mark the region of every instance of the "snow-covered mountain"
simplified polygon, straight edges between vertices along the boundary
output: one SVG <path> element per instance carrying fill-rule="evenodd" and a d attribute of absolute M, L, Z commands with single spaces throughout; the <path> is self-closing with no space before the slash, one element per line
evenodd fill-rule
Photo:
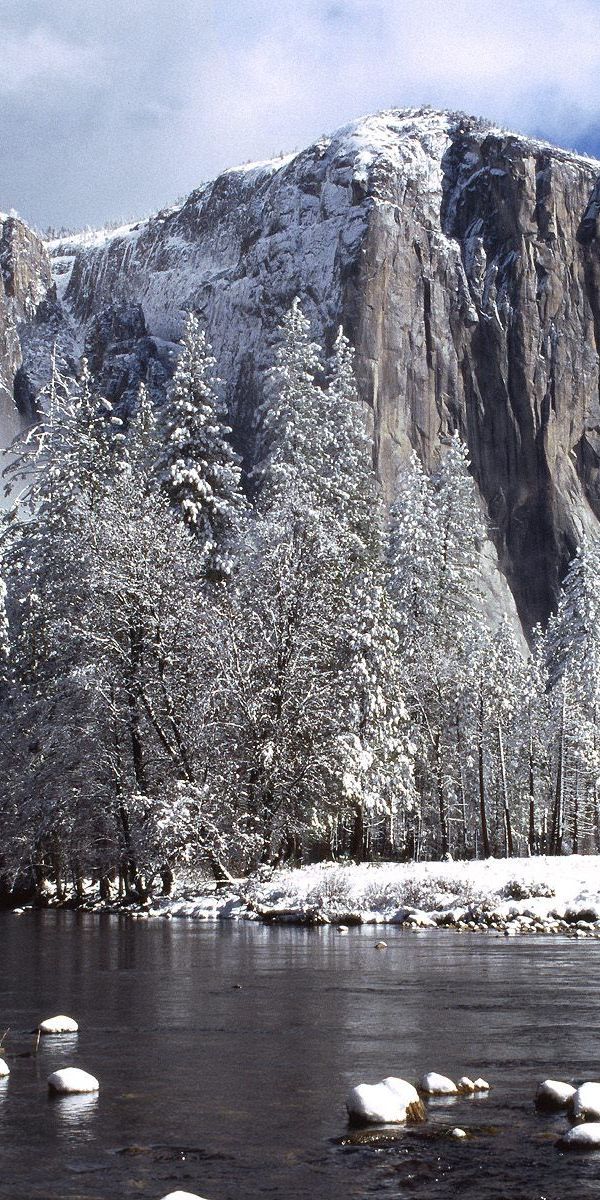
<path fill-rule="evenodd" d="M 475 473 L 494 528 L 499 557 L 522 615 L 530 622 L 548 614 L 564 565 L 583 528 L 596 528 L 600 510 L 600 339 L 600 163 L 461 116 L 422 109 L 393 110 L 359 120 L 295 155 L 231 170 L 193 192 L 182 205 L 125 228 L 41 244 L 20 221 L 0 219 L 4 295 L 0 294 L 1 432 L 12 431 L 43 379 L 53 337 L 73 364 L 85 349 L 113 397 L 127 395 L 142 372 L 160 385 L 171 370 L 172 344 L 180 334 L 185 311 L 193 306 L 204 318 L 227 390 L 237 444 L 252 457 L 252 417 L 283 312 L 298 293 L 318 339 L 329 345 L 340 322 L 356 346 L 360 384 L 374 411 L 374 432 L 381 476 L 390 494 L 397 465 L 413 445 L 431 468 L 448 433 L 458 424 L 470 448 Z"/>

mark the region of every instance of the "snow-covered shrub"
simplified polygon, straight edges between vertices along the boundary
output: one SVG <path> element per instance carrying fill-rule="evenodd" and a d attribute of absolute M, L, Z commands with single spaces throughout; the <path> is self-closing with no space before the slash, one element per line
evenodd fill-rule
<path fill-rule="evenodd" d="M 426 875 L 421 878 L 409 880 L 403 885 L 400 903 L 406 907 L 430 911 L 439 907 L 449 906 L 452 900 L 457 899 L 457 883 L 443 876 Z"/>
<path fill-rule="evenodd" d="M 501 894 L 505 899 L 521 900 L 540 897 L 541 898 L 551 898 L 555 896 L 555 889 L 548 883 L 544 881 L 527 881 L 520 879 L 513 879 L 506 884 L 502 890 Z"/>
<path fill-rule="evenodd" d="M 402 880 L 385 880 L 375 876 L 369 880 L 361 890 L 360 897 L 360 907 L 366 911 L 373 912 L 380 912 L 403 907 L 405 886 Z"/>
<path fill-rule="evenodd" d="M 306 903 L 320 908 L 329 909 L 333 907 L 341 909 L 349 906 L 351 891 L 351 873 L 344 867 L 332 868 L 323 871 L 319 880 L 306 894 Z"/>

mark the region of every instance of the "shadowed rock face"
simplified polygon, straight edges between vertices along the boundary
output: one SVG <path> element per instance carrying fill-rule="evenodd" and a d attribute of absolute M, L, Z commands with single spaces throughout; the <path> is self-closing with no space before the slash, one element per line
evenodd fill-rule
<path fill-rule="evenodd" d="M 597 166 L 512 136 L 486 132 L 457 121 L 449 145 L 440 158 L 441 188 L 424 210 L 405 191 L 400 177 L 390 178 L 389 205 L 377 204 L 370 220 L 362 270 L 355 289 L 354 308 L 366 386 L 375 403 L 382 469 L 391 482 L 398 450 L 410 442 L 432 467 L 445 434 L 457 424 L 470 448 L 474 470 L 494 531 L 499 557 L 524 620 L 529 624 L 546 617 L 555 599 L 561 576 L 583 528 L 593 527 L 599 514 L 598 303 L 598 242 L 588 214 Z"/>
<path fill-rule="evenodd" d="M 596 529 L 600 513 L 600 425 L 598 340 L 600 336 L 600 163 L 500 131 L 456 114 L 396 110 L 357 122 L 291 158 L 228 172 L 192 194 L 181 207 L 111 235 L 52 244 L 63 349 L 74 358 L 86 343 L 101 358 L 106 378 L 126 390 L 140 364 L 151 362 L 156 374 L 169 369 L 169 344 L 180 335 L 185 309 L 196 308 L 205 320 L 227 389 L 236 441 L 248 460 L 252 459 L 254 413 L 283 312 L 298 293 L 319 339 L 329 346 L 340 321 L 356 346 L 359 383 L 373 411 L 377 461 L 387 494 L 392 495 L 396 469 L 413 445 L 430 469 L 436 466 L 448 436 L 457 426 L 469 445 L 476 479 L 491 520 L 499 559 L 526 624 L 548 616 L 568 559 L 583 529 Z M 36 337 L 23 337 L 26 372 L 37 382 L 45 319 L 57 325 L 56 305 L 50 318 L 38 312 Z"/>
<path fill-rule="evenodd" d="M 33 397 L 27 378 L 22 368 L 21 330 L 29 323 L 35 320 L 38 306 L 47 296 L 53 296 L 53 287 L 50 260 L 41 240 L 19 219 L 0 215 L 0 447 L 7 445 L 21 428 L 22 420 L 30 417 Z"/>

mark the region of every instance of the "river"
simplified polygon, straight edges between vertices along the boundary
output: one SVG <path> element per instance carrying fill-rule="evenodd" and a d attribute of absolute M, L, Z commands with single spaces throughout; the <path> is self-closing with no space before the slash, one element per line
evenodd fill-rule
<path fill-rule="evenodd" d="M 373 949 L 381 930 L 364 927 L 341 937 L 334 929 L 269 928 L 249 923 L 212 924 L 56 913 L 0 914 L 0 1028 L 6 1028 L 10 1079 L 0 1085 L 0 1197 L 4 1200 L 157 1200 L 177 1187 L 214 1200 L 357 1200 L 371 1196 L 439 1200 L 460 1194 L 461 1200 L 564 1200 L 565 1196 L 599 1197 L 600 1155 L 564 1156 L 553 1144 L 567 1119 L 537 1115 L 531 1102 L 539 1079 L 600 1078 L 597 1062 L 600 983 L 600 944 L 555 938 L 499 938 L 443 932 L 409 933 L 386 928 L 387 951 Z M 487 1077 L 493 1089 L 487 1097 L 430 1106 L 428 1124 L 402 1133 L 392 1145 L 377 1149 L 340 1143 L 347 1131 L 343 1101 L 350 1086 L 392 1074 L 414 1080 L 427 1070 Z M 46 1077 L 57 1066 L 78 1065 L 99 1077 L 101 1089 L 97 1098 L 48 1099 Z M 31 1031 L 40 1019 L 64 1012 L 78 1019 L 81 1032 L 73 1039 L 45 1039 L 33 1056 Z M 455 1142 L 443 1134 L 456 1124 L 473 1134 L 468 1141 Z"/>

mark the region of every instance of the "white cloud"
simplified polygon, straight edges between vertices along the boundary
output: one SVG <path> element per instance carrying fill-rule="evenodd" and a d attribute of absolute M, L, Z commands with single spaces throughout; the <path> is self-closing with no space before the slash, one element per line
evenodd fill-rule
<path fill-rule="evenodd" d="M 157 207 L 228 165 L 298 147 L 364 113 L 387 107 L 424 103 L 474 112 L 524 132 L 537 132 L 567 144 L 578 143 L 597 124 L 600 150 L 600 0 L 385 0 L 178 0 L 177 5 L 160 0 L 84 0 L 12 0 L 12 31 L 2 35 L 3 61 L 0 90 L 15 106 L 13 141 L 20 155 L 8 154 L 1 201 L 33 212 L 30 196 L 35 196 L 35 219 L 51 204 L 47 220 L 69 220 L 93 220 Z M 61 118 L 55 129 L 41 119 L 40 93 L 61 99 Z M 54 153 L 64 168 L 48 190 L 48 162 Z M 32 15 L 52 8 L 53 22 L 36 23 Z"/>
<path fill-rule="evenodd" d="M 21 32 L 6 30 L 0 32 L 0 40 L 2 47 L 2 70 L 0 74 L 0 92 L 5 94 L 16 92 L 50 82 L 66 82 L 71 85 L 83 80 L 88 81 L 97 74 L 99 66 L 99 55 L 93 52 L 90 47 L 82 46 L 61 37 L 45 26 L 40 26 Z"/>
<path fill-rule="evenodd" d="M 201 178 L 226 165 L 297 147 L 361 114 L 386 107 L 425 103 L 473 112 L 525 132 L 539 132 L 570 145 L 597 119 L 600 128 L 600 6 L 597 0 L 508 0 L 501 5 L 482 0 L 282 0 L 228 0 L 227 17 L 212 22 L 209 53 L 201 44 L 181 63 L 185 100 L 178 120 L 172 126 L 172 150 Z M 246 18 L 239 34 L 237 16 L 242 12 Z"/>

